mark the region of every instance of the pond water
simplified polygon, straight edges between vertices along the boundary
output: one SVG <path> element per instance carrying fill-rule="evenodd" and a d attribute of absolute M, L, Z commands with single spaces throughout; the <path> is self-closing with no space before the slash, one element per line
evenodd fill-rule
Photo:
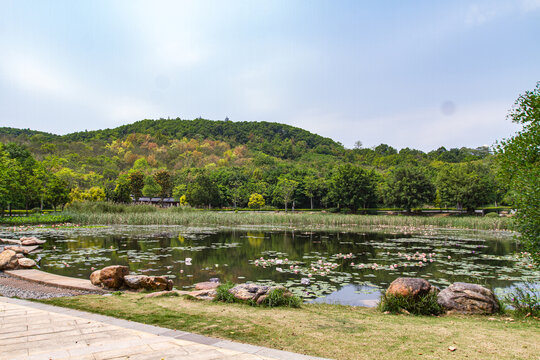
<path fill-rule="evenodd" d="M 453 230 L 438 230 L 352 233 L 348 232 L 312 232 L 251 227 L 235 229 L 219 228 L 191 228 L 176 226 L 112 226 L 114 227 L 53 229 L 36 227 L 19 229 L 15 235 L 12 228 L 0 228 L 0 237 L 13 238 L 32 235 L 48 240 L 42 251 L 35 255 L 43 271 L 87 279 L 92 271 L 111 264 L 127 265 L 134 274 L 165 275 L 174 280 L 176 288 L 187 288 L 198 282 L 218 278 L 222 281 L 282 284 L 307 301 L 373 306 L 379 298 L 380 292 L 399 276 L 421 277 L 442 288 L 456 281 L 479 283 L 500 292 L 525 281 L 540 282 L 540 274 L 525 258 L 515 255 L 519 249 L 511 234 L 503 232 L 468 232 Z"/>

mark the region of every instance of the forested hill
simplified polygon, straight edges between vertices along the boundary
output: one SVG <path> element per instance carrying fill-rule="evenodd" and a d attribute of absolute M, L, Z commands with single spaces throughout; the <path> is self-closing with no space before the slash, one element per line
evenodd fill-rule
<path fill-rule="evenodd" d="M 458 203 L 463 206 L 482 205 L 501 201 L 507 191 L 495 182 L 493 158 L 487 147 L 447 149 L 443 147 L 427 153 L 409 148 L 399 150 L 385 144 L 370 148 L 345 149 L 340 143 L 299 128 L 278 123 L 167 119 L 141 121 L 111 129 L 78 132 L 65 135 L 58 135 L 26 129 L 0 128 L 0 210 L 9 203 L 17 207 L 32 207 L 42 202 L 45 189 L 53 196 L 61 187 L 72 192 L 70 200 L 96 198 L 98 192 L 114 200 L 129 194 L 128 183 L 132 192 L 149 196 L 185 196 L 192 206 L 246 206 L 252 194 L 262 195 L 268 205 L 280 206 L 286 197 L 300 207 L 345 207 L 350 209 L 378 205 L 407 206 L 389 190 L 403 183 L 402 178 L 409 178 L 423 189 L 414 188 L 413 195 L 402 197 L 414 200 L 416 205 L 433 204 L 454 206 Z M 41 184 L 32 192 L 22 190 L 31 184 Z M 356 193 L 337 195 L 342 189 L 353 189 Z M 9 194 L 23 194 L 28 196 L 9 199 Z M 21 189 L 5 190 L 16 185 Z M 144 188 L 136 191 L 137 184 Z"/>
<path fill-rule="evenodd" d="M 173 139 L 194 138 L 226 141 L 232 145 L 238 145 L 245 144 L 256 139 L 272 141 L 272 140 L 281 141 L 291 139 L 297 142 L 304 141 L 309 148 L 314 148 L 318 146 L 327 146 L 331 148 L 342 148 L 341 145 L 332 140 L 299 128 L 284 124 L 269 122 L 247 122 L 217 121 L 204 119 L 184 120 L 178 119 L 143 120 L 112 129 L 78 132 L 65 135 L 64 138 L 68 140 L 84 141 L 96 138 L 109 140 L 123 137 L 132 133 L 142 133 L 154 136 L 163 136 Z"/>
<path fill-rule="evenodd" d="M 344 149 L 342 145 L 332 140 L 299 128 L 284 124 L 268 122 L 248 122 L 216 121 L 204 119 L 184 120 L 178 118 L 174 119 L 144 120 L 110 129 L 76 132 L 61 136 L 27 129 L 0 128 L 0 136 L 18 136 L 22 135 L 31 136 L 38 135 L 45 139 L 53 139 L 59 137 L 66 141 L 89 141 L 98 139 L 108 141 L 123 138 L 132 133 L 145 134 L 162 139 L 166 138 L 170 140 L 186 138 L 218 140 L 226 142 L 233 146 L 251 143 L 278 142 L 290 140 L 296 143 L 302 142 L 309 150 L 319 148 L 317 152 L 327 153 L 334 152 Z"/>

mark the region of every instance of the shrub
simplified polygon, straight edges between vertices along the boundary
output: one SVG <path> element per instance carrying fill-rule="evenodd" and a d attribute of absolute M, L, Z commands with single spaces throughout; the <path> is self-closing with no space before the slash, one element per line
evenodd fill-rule
<path fill-rule="evenodd" d="M 500 217 L 498 216 L 500 215 L 495 212 L 490 212 L 486 214 L 485 217 L 495 218 Z"/>
<path fill-rule="evenodd" d="M 251 209 L 258 209 L 264 206 L 265 205 L 265 201 L 263 196 L 257 193 L 253 193 L 250 197 L 248 203 L 248 207 Z"/>
<path fill-rule="evenodd" d="M 540 316 L 540 289 L 535 287 L 534 283 L 524 283 L 523 287 L 516 288 L 511 292 L 505 296 L 504 301 L 508 304 L 513 307 L 516 315 L 521 316 L 526 316 L 531 315 L 536 317 Z"/>
<path fill-rule="evenodd" d="M 217 292 L 216 296 L 213 301 L 220 301 L 224 302 L 231 303 L 237 302 L 237 299 L 234 297 L 235 296 L 228 291 L 236 285 L 231 282 L 227 282 L 223 284 L 222 284 L 216 288 L 216 292 Z"/>
<path fill-rule="evenodd" d="M 270 307 L 277 307 L 281 306 L 288 307 L 298 308 L 302 305 L 302 301 L 299 297 L 292 295 L 287 297 L 285 294 L 286 289 L 282 288 L 275 288 L 269 292 L 266 298 L 261 304 Z"/>
<path fill-rule="evenodd" d="M 388 295 L 382 293 L 378 307 L 381 312 L 389 312 L 395 314 L 403 313 L 403 310 L 415 315 L 437 315 L 442 313 L 443 311 L 442 307 L 437 302 L 437 293 L 431 292 L 423 296 L 415 297 L 408 297 L 397 295 Z"/>

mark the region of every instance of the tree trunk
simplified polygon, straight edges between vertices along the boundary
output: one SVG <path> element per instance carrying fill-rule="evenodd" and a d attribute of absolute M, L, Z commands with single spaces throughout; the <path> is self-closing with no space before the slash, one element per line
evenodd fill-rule
<path fill-rule="evenodd" d="M 288 209 L 287 205 L 288 205 L 286 201 L 285 204 L 285 211 L 286 213 Z"/>
<path fill-rule="evenodd" d="M 311 197 L 310 200 L 311 210 L 313 210 L 313 197 Z"/>

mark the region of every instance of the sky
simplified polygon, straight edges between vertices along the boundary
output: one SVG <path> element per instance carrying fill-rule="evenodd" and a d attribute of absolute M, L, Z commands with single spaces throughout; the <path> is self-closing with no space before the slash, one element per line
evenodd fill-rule
<path fill-rule="evenodd" d="M 191 119 L 199 117 L 216 120 L 279 122 L 296 126 L 335 140 L 350 148 L 359 140 L 365 148 L 385 143 L 400 149 L 406 147 L 427 151 L 439 148 L 490 146 L 498 140 L 511 136 L 519 128 L 505 117 L 517 97 L 540 81 L 540 0 L 437 1 L 285 0 L 102 1 L 0 0 L 0 126 L 27 128 L 59 134 L 115 127 L 144 119 L 173 118 Z"/>

